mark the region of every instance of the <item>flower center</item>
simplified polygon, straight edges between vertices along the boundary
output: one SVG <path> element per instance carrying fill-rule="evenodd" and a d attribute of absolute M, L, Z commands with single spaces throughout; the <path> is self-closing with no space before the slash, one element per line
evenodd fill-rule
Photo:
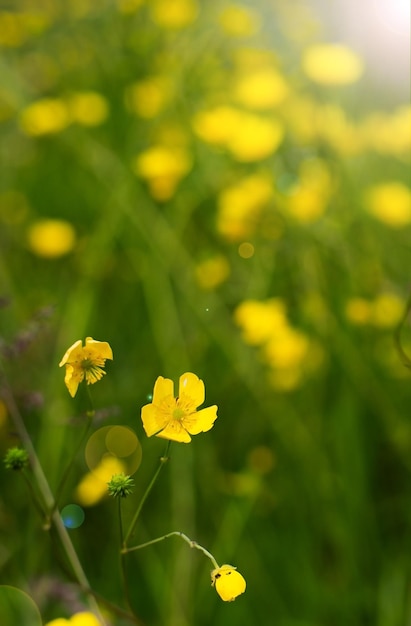
<path fill-rule="evenodd" d="M 184 410 L 177 406 L 173 411 L 172 414 L 173 419 L 179 421 L 180 421 L 185 417 L 186 413 Z"/>

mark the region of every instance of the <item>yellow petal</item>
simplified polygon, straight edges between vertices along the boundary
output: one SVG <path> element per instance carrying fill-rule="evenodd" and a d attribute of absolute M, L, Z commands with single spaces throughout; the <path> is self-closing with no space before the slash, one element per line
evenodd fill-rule
<path fill-rule="evenodd" d="M 80 383 L 84 378 L 84 371 L 79 368 L 74 368 L 72 365 L 66 364 L 65 383 L 68 389 L 71 396 L 73 397 L 76 395 L 78 387 Z"/>
<path fill-rule="evenodd" d="M 141 414 L 144 429 L 148 437 L 156 434 L 164 428 L 168 424 L 164 419 L 164 414 L 159 412 L 156 406 L 150 403 L 142 407 Z M 163 419 L 159 419 L 159 417 L 163 416 Z"/>
<path fill-rule="evenodd" d="M 153 404 L 158 406 L 162 401 L 166 397 L 174 395 L 174 384 L 172 380 L 159 376 L 156 381 L 154 386 L 153 397 Z"/>
<path fill-rule="evenodd" d="M 82 349 L 82 341 L 78 340 L 67 350 L 59 364 L 59 367 L 63 366 L 74 358 L 75 359 L 81 355 Z"/>
<path fill-rule="evenodd" d="M 183 424 L 187 431 L 192 435 L 198 434 L 201 432 L 205 432 L 211 429 L 217 417 L 217 406 L 213 404 L 213 406 L 205 408 L 191 415 L 183 420 Z"/>
<path fill-rule="evenodd" d="M 180 376 L 179 383 L 179 396 L 183 395 L 187 396 L 192 400 L 195 407 L 196 408 L 204 403 L 205 397 L 205 389 L 203 381 L 194 374 L 189 372 L 187 372 Z"/>
<path fill-rule="evenodd" d="M 112 350 L 108 342 L 103 342 L 95 340 L 91 337 L 87 337 L 85 343 L 87 348 L 91 351 L 94 356 L 106 359 L 113 359 L 113 355 Z"/>
<path fill-rule="evenodd" d="M 162 430 L 156 435 L 159 437 L 171 440 L 173 441 L 187 443 L 191 441 L 191 437 L 179 421 L 175 420 L 170 420 L 169 424 Z"/>

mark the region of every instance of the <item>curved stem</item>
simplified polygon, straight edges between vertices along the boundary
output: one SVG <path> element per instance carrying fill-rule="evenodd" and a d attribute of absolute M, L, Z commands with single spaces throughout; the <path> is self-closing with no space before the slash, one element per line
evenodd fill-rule
<path fill-rule="evenodd" d="M 173 531 L 165 535 L 136 546 L 129 548 L 124 547 L 122 551 L 125 554 L 136 551 L 162 541 L 168 538 L 173 536 L 177 536 L 184 540 L 191 547 L 200 550 L 206 556 L 210 559 L 213 564 L 214 568 L 220 568 L 216 560 L 212 554 L 202 546 L 195 541 L 191 540 L 188 536 L 183 533 L 179 531 Z"/>
<path fill-rule="evenodd" d="M 155 483 L 163 467 L 169 459 L 169 452 L 171 444 L 171 441 L 168 441 L 164 455 L 160 459 L 160 463 L 142 498 L 138 507 L 131 522 L 128 530 L 123 542 L 122 547 L 123 549 L 127 547 L 127 544 L 131 536 L 134 531 L 137 521 L 142 510 L 145 502 Z"/>

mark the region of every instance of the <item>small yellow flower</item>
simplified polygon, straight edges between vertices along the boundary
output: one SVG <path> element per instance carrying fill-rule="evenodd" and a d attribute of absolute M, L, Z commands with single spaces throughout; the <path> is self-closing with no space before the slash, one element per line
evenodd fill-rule
<path fill-rule="evenodd" d="M 112 349 L 108 343 L 97 341 L 90 337 L 87 337 L 83 348 L 81 340 L 76 341 L 66 352 L 59 364 L 60 367 L 66 365 L 65 383 L 72 398 L 76 395 L 79 384 L 85 379 L 87 384 L 93 384 L 102 378 L 105 373 L 104 368 L 106 359 L 113 359 Z"/>
<path fill-rule="evenodd" d="M 143 406 L 141 415 L 145 431 L 148 437 L 153 435 L 174 441 L 187 443 L 191 441 L 190 435 L 195 435 L 211 429 L 217 416 L 217 406 L 215 405 L 197 411 L 197 408 L 203 404 L 205 399 L 205 389 L 203 381 L 194 374 L 188 372 L 179 377 L 179 395 L 174 398 L 174 384 L 172 380 L 161 376 L 157 378 L 154 388 L 152 403 Z"/>
<path fill-rule="evenodd" d="M 240 573 L 236 571 L 236 568 L 227 564 L 225 564 L 215 569 L 211 572 L 212 584 L 221 598 L 225 601 L 233 601 L 236 597 L 245 592 L 246 586 L 246 582 L 244 578 Z"/>

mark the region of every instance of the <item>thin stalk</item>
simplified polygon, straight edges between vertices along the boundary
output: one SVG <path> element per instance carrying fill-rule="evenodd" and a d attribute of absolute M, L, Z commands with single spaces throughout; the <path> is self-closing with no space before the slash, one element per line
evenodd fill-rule
<path fill-rule="evenodd" d="M 129 589 L 127 582 L 126 557 L 122 549 L 124 544 L 123 522 L 122 518 L 121 497 L 118 497 L 118 512 L 119 520 L 120 542 L 120 567 L 122 583 L 123 590 L 125 599 L 128 607 L 130 611 L 134 614 L 131 601 Z"/>
<path fill-rule="evenodd" d="M 173 536 L 177 536 L 184 540 L 191 547 L 199 550 L 206 556 L 210 559 L 213 564 L 214 568 L 220 568 L 216 560 L 212 554 L 202 546 L 195 541 L 191 540 L 188 536 L 183 533 L 179 531 L 172 531 L 172 532 L 139 545 L 129 548 L 124 547 L 122 551 L 125 554 L 127 554 L 144 548 L 154 544 L 162 541 L 168 538 Z"/>
<path fill-rule="evenodd" d="M 143 508 L 144 504 L 156 481 L 163 467 L 169 459 L 169 453 L 171 442 L 172 441 L 168 441 L 164 455 L 160 459 L 160 463 L 142 498 L 131 522 L 128 530 L 125 537 L 122 545 L 123 549 L 127 547 L 127 544 L 134 530 L 140 514 Z"/>
<path fill-rule="evenodd" d="M 94 413 L 87 411 L 86 416 L 87 421 L 83 432 L 74 450 L 70 460 L 67 466 L 64 471 L 60 481 L 57 488 L 54 500 L 55 500 L 54 507 L 58 508 L 60 499 L 62 492 L 67 480 L 76 458 L 90 430 Z"/>
<path fill-rule="evenodd" d="M 86 590 L 90 590 L 90 585 L 87 578 L 67 530 L 63 523 L 59 512 L 55 507 L 55 502 L 54 497 L 40 463 L 22 417 L 15 402 L 13 395 L 8 385 L 4 384 L 2 394 L 10 415 L 13 421 L 20 438 L 30 457 L 32 465 L 33 474 L 44 503 L 46 510 L 51 511 L 50 520 L 56 530 L 59 539 L 71 567 L 76 580 L 81 587 Z M 101 613 L 93 594 L 88 591 L 88 600 L 90 608 L 95 614 L 103 626 L 107 624 Z"/>

